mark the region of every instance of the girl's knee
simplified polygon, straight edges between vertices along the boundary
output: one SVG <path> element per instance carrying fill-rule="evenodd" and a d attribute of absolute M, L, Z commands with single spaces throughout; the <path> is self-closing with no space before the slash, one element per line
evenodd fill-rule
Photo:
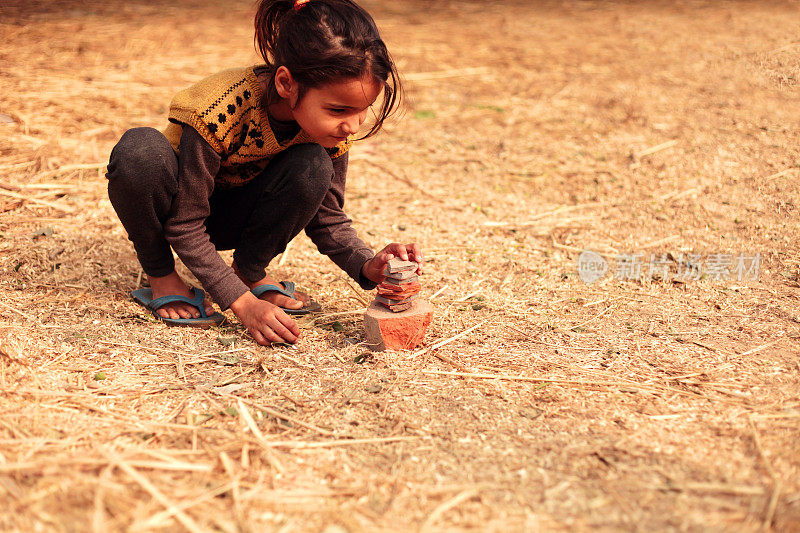
<path fill-rule="evenodd" d="M 127 130 L 112 151 L 108 167 L 107 177 L 111 180 L 125 180 L 129 178 L 135 178 L 141 187 L 141 179 L 147 177 L 155 177 L 161 174 L 177 174 L 177 158 L 169 142 L 161 132 L 153 128 L 145 127 L 140 127 Z"/>
<path fill-rule="evenodd" d="M 330 188 L 334 171 L 332 161 L 326 150 L 318 144 L 301 144 L 287 150 L 287 156 L 292 160 L 292 165 L 297 167 L 289 174 L 293 177 L 292 186 L 294 195 L 303 201 L 311 203 L 321 200 Z"/>
<path fill-rule="evenodd" d="M 118 212 L 131 209 L 131 206 L 158 205 L 165 209 L 169 207 L 170 200 L 177 190 L 178 166 L 177 157 L 168 141 L 161 132 L 152 128 L 135 128 L 125 132 L 112 151 L 108 167 L 108 194 L 112 204 Z"/>

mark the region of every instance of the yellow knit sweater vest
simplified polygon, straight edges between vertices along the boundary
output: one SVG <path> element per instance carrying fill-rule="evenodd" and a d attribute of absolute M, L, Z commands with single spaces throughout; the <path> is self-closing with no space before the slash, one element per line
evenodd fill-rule
<path fill-rule="evenodd" d="M 214 181 L 222 187 L 237 186 L 245 183 L 260 173 L 274 156 L 292 145 L 315 142 L 303 129 L 292 139 L 279 144 L 269 125 L 262 87 L 254 71 L 257 66 L 250 67 L 231 69 L 215 74 L 176 94 L 170 105 L 169 116 L 170 123 L 163 132 L 174 149 L 178 153 L 183 125 L 189 125 L 199 133 L 222 158 L 220 169 Z M 332 160 L 347 152 L 352 144 L 352 137 L 328 150 Z"/>

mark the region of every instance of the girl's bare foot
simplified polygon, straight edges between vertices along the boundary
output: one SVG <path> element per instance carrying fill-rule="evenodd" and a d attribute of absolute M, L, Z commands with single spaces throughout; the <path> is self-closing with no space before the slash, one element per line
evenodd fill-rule
<path fill-rule="evenodd" d="M 310 301 L 310 297 L 306 294 L 299 291 L 295 291 L 295 298 L 290 298 L 282 294 L 275 292 L 267 292 L 258 297 L 280 307 L 291 309 L 300 309 Z M 255 282 L 246 279 L 240 272 L 235 262 L 231 264 L 238 277 L 251 289 L 259 285 L 270 284 L 280 287 L 280 283 L 272 277 L 267 274 L 264 278 Z"/>
<path fill-rule="evenodd" d="M 164 296 L 173 295 L 183 296 L 189 298 L 193 297 L 191 290 L 175 271 L 166 276 L 160 277 L 148 276 L 154 299 Z M 196 307 L 184 302 L 172 302 L 159 307 L 156 312 L 163 318 L 177 319 L 180 318 L 198 318 L 201 316 L 200 312 Z M 204 302 L 205 312 L 209 316 L 215 312 L 207 298 Z"/>

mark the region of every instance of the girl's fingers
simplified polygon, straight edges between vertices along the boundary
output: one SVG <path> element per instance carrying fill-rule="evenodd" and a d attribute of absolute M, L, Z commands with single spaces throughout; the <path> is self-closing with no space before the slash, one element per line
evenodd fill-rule
<path fill-rule="evenodd" d="M 264 346 L 268 344 L 261 333 L 256 329 L 254 329 L 250 331 L 250 332 L 255 341 L 260 345 Z"/>
<path fill-rule="evenodd" d="M 398 254 L 403 261 L 407 261 L 409 260 L 409 256 L 408 251 L 405 245 L 401 244 L 398 247 Z"/>
<path fill-rule="evenodd" d="M 414 260 L 419 263 L 422 263 L 423 259 L 419 246 L 415 243 L 411 243 L 406 246 L 409 251 L 411 256 L 413 256 Z"/>
<path fill-rule="evenodd" d="M 292 333 L 276 318 L 270 322 L 270 326 L 275 334 L 281 339 L 277 342 L 288 342 L 293 343 L 297 341 L 297 336 Z"/>
<path fill-rule="evenodd" d="M 384 249 L 375 256 L 370 266 L 375 275 L 382 275 L 387 263 L 395 256 L 388 252 L 387 249 Z"/>
<path fill-rule="evenodd" d="M 278 335 L 268 326 L 264 325 L 260 331 L 263 337 L 270 343 L 275 342 L 280 343 L 287 342 Z"/>
<path fill-rule="evenodd" d="M 415 243 L 406 244 L 398 243 L 391 243 L 376 255 L 376 260 L 383 264 L 385 264 L 394 257 L 398 257 L 403 260 L 412 260 L 418 263 L 422 264 L 423 258 L 419 245 Z"/>
<path fill-rule="evenodd" d="M 261 324 L 258 328 L 254 328 L 250 333 L 259 345 L 268 346 L 273 342 L 285 342 L 277 336 L 269 326 L 265 324 Z"/>
<path fill-rule="evenodd" d="M 284 312 L 275 313 L 274 326 L 270 324 L 276 332 L 289 341 L 289 338 L 285 335 L 287 334 L 294 338 L 289 342 L 295 342 L 300 335 L 300 330 L 296 323 Z"/>
<path fill-rule="evenodd" d="M 394 254 L 401 259 L 407 261 L 408 259 L 408 252 L 404 244 L 398 243 L 393 243 L 386 247 L 387 249 L 391 249 Z"/>

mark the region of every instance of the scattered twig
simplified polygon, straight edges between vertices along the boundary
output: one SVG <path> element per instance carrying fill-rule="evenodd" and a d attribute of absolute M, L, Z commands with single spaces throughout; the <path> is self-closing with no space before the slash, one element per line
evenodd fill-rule
<path fill-rule="evenodd" d="M 418 356 L 427 351 L 432 351 L 440 347 L 450 343 L 466 335 L 483 325 L 487 321 L 483 321 L 452 337 L 440 341 L 427 348 L 423 348 L 413 353 L 412 356 L 414 357 Z"/>
<path fill-rule="evenodd" d="M 438 199 L 437 197 L 418 185 L 410 179 L 404 176 L 399 175 L 387 168 L 385 166 L 370 159 L 361 159 L 360 161 L 366 162 L 380 170 L 387 175 L 395 179 L 404 183 L 418 192 L 428 197 Z"/>
<path fill-rule="evenodd" d="M 108 450 L 101 450 L 114 465 L 122 470 L 168 510 L 173 513 L 176 518 L 185 528 L 193 533 L 200 533 L 204 531 L 197 523 L 182 511 L 160 491 L 145 477 L 137 471 L 126 462 Z"/>
<path fill-rule="evenodd" d="M 699 187 L 695 187 L 681 191 L 673 191 L 662 195 L 656 198 L 657 200 L 661 201 L 665 201 L 671 199 L 675 199 L 694 194 L 700 192 L 701 188 Z"/>
<path fill-rule="evenodd" d="M 0 305 L 10 310 L 31 321 L 36 322 L 38 323 L 38 319 L 19 310 L 0 300 Z"/>
<path fill-rule="evenodd" d="M 662 487 L 657 487 L 662 490 L 682 492 L 724 493 L 729 494 L 753 496 L 758 496 L 764 494 L 764 490 L 762 487 L 742 485 L 734 485 L 719 483 L 689 482 L 678 484 L 669 484 Z"/>
<path fill-rule="evenodd" d="M 772 482 L 772 495 L 769 500 L 764 516 L 764 521 L 761 525 L 761 531 L 767 531 L 772 525 L 772 520 L 775 516 L 775 510 L 778 506 L 778 499 L 780 495 L 782 487 L 781 481 L 767 456 L 761 443 L 761 437 L 758 432 L 757 426 L 750 415 L 746 418 L 750 424 L 750 428 L 753 433 L 753 439 L 758 455 Z"/>
<path fill-rule="evenodd" d="M 77 164 L 63 165 L 55 169 L 43 171 L 34 176 L 31 180 L 35 182 L 47 177 L 54 177 L 66 173 L 81 170 L 88 170 L 105 168 L 107 166 L 107 162 L 98 162 L 100 163 Z"/>
<path fill-rule="evenodd" d="M 36 161 L 25 161 L 21 162 L 12 164 L 0 165 L 0 170 L 7 172 L 11 172 L 14 171 L 27 169 L 29 167 L 34 165 Z M 8 188 L 3 185 L 0 185 L 4 188 Z M 10 189 L 13 190 L 18 190 L 16 189 Z"/>
<path fill-rule="evenodd" d="M 178 353 L 175 363 L 177 372 L 179 377 L 185 382 L 187 381 L 186 378 L 183 360 L 182 354 Z"/>
<path fill-rule="evenodd" d="M 471 488 L 463 491 L 454 497 L 447 500 L 442 503 L 433 510 L 427 519 L 420 528 L 420 531 L 429 531 L 431 528 L 446 512 L 478 495 L 478 489 Z"/>
<path fill-rule="evenodd" d="M 531 341 L 540 344 L 551 347 L 563 349 L 595 351 L 603 349 L 598 347 L 576 347 L 572 346 L 549 343 L 539 340 L 535 338 L 529 333 L 514 326 L 506 325 L 506 327 L 524 335 Z"/>
<path fill-rule="evenodd" d="M 678 144 L 678 140 L 671 140 L 646 149 L 639 152 L 635 153 L 635 158 L 640 159 L 658 152 L 672 147 Z"/>
<path fill-rule="evenodd" d="M 237 473 L 236 468 L 233 461 L 225 451 L 220 451 L 219 457 L 225 471 L 231 479 L 232 487 L 230 491 L 234 501 L 234 509 L 239 526 L 241 531 L 245 531 L 248 529 L 245 525 L 239 482 L 240 477 Z"/>
<path fill-rule="evenodd" d="M 429 300 L 432 300 L 438 296 L 445 291 L 448 287 L 448 285 L 445 285 L 438 290 L 432 295 L 430 296 Z"/>
<path fill-rule="evenodd" d="M 242 399 L 238 399 L 239 414 L 242 419 L 250 430 L 258 443 L 264 448 L 265 455 L 270 463 L 277 472 L 283 472 L 285 469 L 270 448 L 268 442 L 264 437 L 251 415 Z"/>
<path fill-rule="evenodd" d="M 568 251 L 580 253 L 584 251 L 584 249 L 567 245 L 562 244 L 557 242 L 554 235 L 551 234 L 552 245 L 556 248 Z M 603 256 L 606 255 L 595 251 L 599 255 Z"/>
<path fill-rule="evenodd" d="M 445 362 L 462 371 L 463 372 L 470 372 L 471 370 L 467 368 L 453 359 L 448 356 L 444 354 L 438 353 L 440 352 L 434 350 L 433 355 L 444 362 Z"/>
<path fill-rule="evenodd" d="M 40 190 L 51 191 L 47 194 L 63 194 L 66 190 L 70 190 L 74 191 L 78 189 L 78 184 L 62 183 L 40 183 L 27 183 L 19 186 L 21 189 L 26 190 Z"/>
<path fill-rule="evenodd" d="M 718 352 L 719 350 L 714 347 L 704 343 L 698 341 L 690 340 L 691 343 L 706 349 L 712 352 Z"/>
<path fill-rule="evenodd" d="M 18 192 L 22 191 L 22 188 L 18 186 L 1 181 L 0 182 L 0 188 L 9 191 L 13 191 Z"/>
<path fill-rule="evenodd" d="M 92 517 L 92 524 L 93 532 L 98 533 L 104 532 L 110 530 L 106 521 L 106 517 L 104 501 L 106 485 L 113 471 L 113 466 L 109 465 L 103 469 L 98 478 L 100 482 L 95 493 L 94 502 L 94 511 Z"/>
<path fill-rule="evenodd" d="M 165 461 L 139 460 L 127 460 L 127 464 L 133 467 L 145 469 L 167 471 L 202 472 L 210 472 L 213 468 L 211 464 L 193 463 L 175 460 Z M 7 473 L 32 471 L 55 465 L 55 462 L 48 460 L 33 461 L 4 464 L 0 465 L 0 472 Z M 109 464 L 108 459 L 82 458 L 77 458 L 68 460 L 60 460 L 57 464 L 62 467 L 68 465 L 75 467 L 84 466 L 92 468 Z"/>
<path fill-rule="evenodd" d="M 53 208 L 70 214 L 76 210 L 70 206 L 66 206 L 52 202 L 35 198 L 15 192 L 0 190 L 0 195 L 18 199 L 47 207 Z"/>
<path fill-rule="evenodd" d="M 279 419 L 284 420 L 327 436 L 334 436 L 333 432 L 324 429 L 291 416 L 283 414 L 276 410 L 260 404 L 251 400 L 239 397 L 219 391 L 212 391 L 222 396 L 241 401 L 269 415 Z"/>
<path fill-rule="evenodd" d="M 307 370 L 314 369 L 314 366 L 312 365 L 300 362 L 299 360 L 288 355 L 284 353 L 280 350 L 272 350 L 271 353 L 276 356 L 288 361 L 292 363 L 297 367 L 307 369 Z"/>
<path fill-rule="evenodd" d="M 758 420 L 765 419 L 763 420 L 776 419 L 783 419 L 800 418 L 800 412 L 793 413 L 777 413 L 756 415 L 752 415 L 752 418 Z"/>
<path fill-rule="evenodd" d="M 386 437 L 353 439 L 341 439 L 337 440 L 313 442 L 293 441 L 264 441 L 267 446 L 275 448 L 302 449 L 308 449 L 338 447 L 359 445 L 366 444 L 376 444 L 416 440 L 421 437 L 415 436 L 398 436 L 396 437 Z"/>
<path fill-rule="evenodd" d="M 641 249 L 646 249 L 651 248 L 679 239 L 681 235 L 673 235 L 668 237 L 667 237 L 650 242 L 639 247 Z"/>
<path fill-rule="evenodd" d="M 360 315 L 365 312 L 364 308 L 359 310 L 348 311 L 340 312 L 328 313 L 314 317 L 313 319 L 314 323 L 319 323 L 320 321 L 330 319 L 335 317 L 339 317 L 356 315 Z"/>
<path fill-rule="evenodd" d="M 579 380 L 568 380 L 557 378 L 542 378 L 523 376 L 504 374 L 494 374 L 467 372 L 450 372 L 431 370 L 422 370 L 423 374 L 439 375 L 443 376 L 462 377 L 481 379 L 495 379 L 511 381 L 521 381 L 545 383 L 559 383 L 570 384 L 593 385 L 621 385 L 628 386 L 628 384 L 607 382 L 594 382 Z"/>
<path fill-rule="evenodd" d="M 573 331 L 601 317 L 616 308 L 616 306 L 610 306 L 600 313 L 589 319 L 584 321 L 577 325 L 570 328 Z"/>
<path fill-rule="evenodd" d="M 172 354 L 177 354 L 188 357 L 200 356 L 205 357 L 209 357 L 236 352 L 249 351 L 251 348 L 239 348 L 205 353 L 193 354 L 186 352 L 182 352 L 168 349 L 152 347 L 141 345 L 136 345 L 124 343 L 105 340 L 100 339 L 95 341 L 96 342 L 102 344 L 140 349 L 156 352 L 160 352 Z"/>
<path fill-rule="evenodd" d="M 502 227 L 510 225 L 518 227 L 522 227 L 534 225 L 543 219 L 562 214 L 571 211 L 586 208 L 607 206 L 607 204 L 600 202 L 591 202 L 589 203 L 561 206 L 555 209 L 537 214 L 523 222 L 517 223 L 511 223 L 503 221 L 499 222 L 489 221 L 483 223 L 487 226 L 494 227 Z M 584 217 L 579 217 L 576 220 L 584 219 Z M 585 217 L 587 219 L 593 217 Z"/>
<path fill-rule="evenodd" d="M 348 287 L 352 290 L 356 297 L 365 307 L 369 307 L 370 305 L 369 301 L 365 298 L 357 288 L 351 284 L 351 283 L 348 279 L 344 279 Z"/>
<path fill-rule="evenodd" d="M 176 504 L 174 508 L 165 510 L 155 514 L 141 522 L 135 522 L 128 530 L 132 532 L 141 531 L 151 531 L 157 528 L 163 527 L 163 522 L 174 516 L 176 512 L 183 511 L 214 499 L 230 491 L 232 487 L 232 483 L 227 483 L 208 492 L 193 500 Z"/>
<path fill-rule="evenodd" d="M 528 221 L 522 224 L 530 224 L 541 219 L 560 214 L 570 211 L 580 209 L 594 207 L 602 207 L 608 205 L 602 202 L 591 202 L 587 203 L 561 206 L 553 210 L 540 213 L 528 219 Z"/>
<path fill-rule="evenodd" d="M 674 388 L 658 386 L 649 386 L 630 381 L 593 381 L 558 378 L 546 378 L 523 376 L 504 374 L 494 374 L 463 372 L 449 372 L 430 370 L 422 370 L 422 374 L 436 375 L 482 379 L 496 379 L 510 381 L 563 384 L 571 385 L 590 386 L 598 386 L 613 387 L 621 389 L 634 389 L 652 393 L 668 391 L 694 397 L 705 396 L 695 392 L 689 392 Z"/>
<path fill-rule="evenodd" d="M 770 175 L 764 178 L 765 181 L 768 181 L 782 177 L 792 172 L 793 171 L 798 170 L 798 167 L 791 167 Z"/>
<path fill-rule="evenodd" d="M 480 294 L 481 290 L 476 290 L 462 297 L 455 300 L 455 302 L 463 302 L 479 294 Z"/>
<path fill-rule="evenodd" d="M 772 346 L 783 340 L 783 338 L 779 338 L 771 342 L 766 343 L 751 349 L 743 353 L 739 354 L 740 357 L 750 355 Z"/>
<path fill-rule="evenodd" d="M 769 530 L 771 528 L 777 506 L 782 488 L 782 484 L 780 480 L 775 480 L 773 491 L 769 501 L 762 526 L 763 531 Z"/>

